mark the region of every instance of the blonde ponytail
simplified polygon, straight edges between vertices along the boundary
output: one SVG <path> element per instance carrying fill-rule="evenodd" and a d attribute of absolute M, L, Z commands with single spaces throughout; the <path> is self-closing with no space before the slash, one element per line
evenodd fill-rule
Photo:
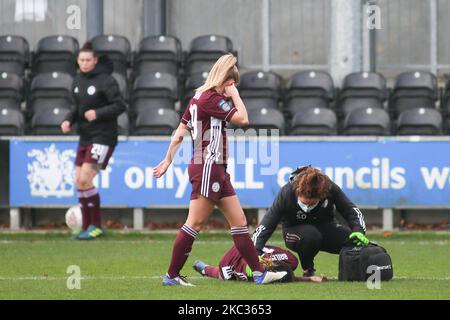
<path fill-rule="evenodd" d="M 231 79 L 235 80 L 235 82 L 239 82 L 239 72 L 236 66 L 237 58 L 232 54 L 226 54 L 219 58 L 211 69 L 206 80 L 204 84 L 195 90 L 198 93 L 202 93 L 206 91 L 223 85 L 227 81 Z"/>

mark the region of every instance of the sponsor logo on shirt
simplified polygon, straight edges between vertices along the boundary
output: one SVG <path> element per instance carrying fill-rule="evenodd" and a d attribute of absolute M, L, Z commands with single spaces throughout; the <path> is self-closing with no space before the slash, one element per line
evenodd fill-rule
<path fill-rule="evenodd" d="M 221 109 L 225 112 L 228 112 L 231 108 L 231 106 L 226 100 L 222 99 L 218 104 Z"/>

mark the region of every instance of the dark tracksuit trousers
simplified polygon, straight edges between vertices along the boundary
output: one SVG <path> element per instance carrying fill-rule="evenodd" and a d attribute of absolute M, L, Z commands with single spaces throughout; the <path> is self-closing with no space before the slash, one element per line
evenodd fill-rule
<path fill-rule="evenodd" d="M 338 254 L 347 240 L 351 232 L 350 228 L 331 222 L 330 223 L 316 224 L 303 224 L 291 227 L 283 228 L 283 237 L 287 247 L 298 254 L 303 270 L 306 270 L 314 267 L 314 258 L 319 251 L 323 251 L 334 254 Z"/>

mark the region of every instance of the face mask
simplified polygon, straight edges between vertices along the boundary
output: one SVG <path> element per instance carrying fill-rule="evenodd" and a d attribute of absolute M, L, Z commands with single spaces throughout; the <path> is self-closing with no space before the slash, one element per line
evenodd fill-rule
<path fill-rule="evenodd" d="M 298 199 L 298 204 L 302 210 L 306 213 L 307 213 L 313 210 L 318 204 L 319 203 L 317 203 L 313 205 L 307 205 L 302 202 Z"/>

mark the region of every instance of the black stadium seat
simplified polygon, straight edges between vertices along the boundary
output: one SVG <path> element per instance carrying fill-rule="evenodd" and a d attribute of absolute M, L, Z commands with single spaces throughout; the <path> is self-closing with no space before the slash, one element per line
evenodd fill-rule
<path fill-rule="evenodd" d="M 281 94 L 281 80 L 280 76 L 272 72 L 254 71 L 243 74 L 239 84 L 239 92 L 248 110 L 265 108 L 274 109 L 278 109 L 278 104 Z"/>
<path fill-rule="evenodd" d="M 119 136 L 120 135 L 125 135 L 125 136 L 129 135 L 129 126 L 130 128 L 129 122 L 129 118 L 127 113 L 125 112 L 123 112 L 117 119 Z"/>
<path fill-rule="evenodd" d="M 133 90 L 131 100 L 131 106 L 130 110 L 133 117 L 137 114 L 150 109 L 174 109 L 174 105 L 178 98 L 178 84 L 177 79 L 174 75 L 156 72 L 158 73 L 142 75 L 136 78 L 133 86 Z"/>
<path fill-rule="evenodd" d="M 273 72 L 255 71 L 251 71 L 253 72 L 248 72 L 242 75 L 240 81 L 239 86 L 239 90 L 241 97 L 246 98 L 270 98 L 279 101 L 281 94 L 281 77 L 277 74 Z"/>
<path fill-rule="evenodd" d="M 134 61 L 134 71 L 136 75 L 159 72 L 177 75 L 178 73 L 182 58 L 182 49 L 180 41 L 176 37 L 164 35 L 160 35 L 158 36 L 150 36 L 145 38 L 140 42 L 138 51 L 136 54 Z"/>
<path fill-rule="evenodd" d="M 173 75 L 165 73 L 161 73 L 157 72 L 157 73 L 142 75 L 136 78 L 133 87 L 133 99 L 142 98 L 148 98 L 152 97 L 159 98 L 166 98 L 171 99 L 175 101 L 178 100 L 178 87 L 177 78 Z"/>
<path fill-rule="evenodd" d="M 73 107 L 73 103 L 63 98 L 46 98 L 45 97 L 41 98 L 35 99 L 29 102 L 27 108 L 28 114 L 30 117 L 36 113 L 41 112 L 45 109 L 52 109 L 58 108 L 62 110 L 71 110 Z"/>
<path fill-rule="evenodd" d="M 14 108 L 18 110 L 20 109 L 20 105 L 23 98 L 23 81 L 22 77 L 17 74 L 4 72 L 0 72 L 0 108 Z"/>
<path fill-rule="evenodd" d="M 331 109 L 327 108 L 309 108 L 294 115 L 291 124 L 291 128 L 290 135 L 316 135 L 325 136 L 336 135 L 337 131 L 337 121 L 335 113 Z"/>
<path fill-rule="evenodd" d="M 30 130 L 31 134 L 36 135 L 62 135 L 60 125 L 64 120 L 69 110 L 65 109 L 61 109 L 57 107 L 53 108 L 47 108 L 35 113 L 32 118 L 31 123 Z M 73 129 L 70 134 L 74 135 L 77 133 Z"/>
<path fill-rule="evenodd" d="M 247 110 L 258 110 L 263 108 L 270 109 L 278 109 L 278 103 L 277 101 L 270 98 L 243 98 L 243 101 L 245 105 Z"/>
<path fill-rule="evenodd" d="M 171 135 L 174 130 L 178 127 L 180 119 L 178 113 L 174 110 L 168 109 L 158 108 L 156 109 L 150 109 L 144 112 L 138 113 L 134 126 L 133 134 L 138 136 L 147 135 Z"/>
<path fill-rule="evenodd" d="M 435 103 L 438 96 L 438 89 L 436 76 L 429 72 L 410 71 L 412 72 L 406 72 L 399 74 L 396 78 L 394 87 L 390 99 L 390 110 L 394 116 L 397 116 L 407 109 L 422 108 L 435 108 Z"/>
<path fill-rule="evenodd" d="M 43 97 L 52 97 L 65 98 L 72 101 L 72 90 L 73 78 L 70 74 L 55 72 L 48 73 L 43 73 L 39 74 L 32 79 L 30 89 L 30 95 L 29 99 L 33 99 Z"/>
<path fill-rule="evenodd" d="M 345 118 L 345 116 L 355 109 L 371 107 L 372 108 L 383 108 L 383 104 L 387 97 L 386 80 L 381 74 L 370 72 L 358 72 L 347 75 L 345 78 L 339 95 L 338 104 L 339 115 Z"/>
<path fill-rule="evenodd" d="M 68 74 L 75 75 L 77 71 L 77 63 L 76 61 L 79 48 L 78 40 L 73 37 L 64 35 L 57 35 L 53 36 L 50 36 L 43 38 L 38 42 L 36 51 L 33 56 L 32 67 L 32 73 L 34 74 L 50 72 L 55 72 L 53 71 L 68 73 Z"/>
<path fill-rule="evenodd" d="M 389 115 L 385 110 L 378 108 L 373 108 L 369 107 L 367 108 L 362 108 L 356 109 L 352 111 L 348 114 L 344 120 L 342 131 L 343 135 L 370 135 L 383 136 L 390 135 L 390 131 L 391 125 Z"/>
<path fill-rule="evenodd" d="M 442 112 L 445 117 L 450 117 L 450 74 L 445 74 L 444 76 L 446 84 L 442 94 L 441 109 Z"/>
<path fill-rule="evenodd" d="M 190 50 L 187 57 L 186 64 L 186 74 L 191 74 L 204 71 L 209 72 L 211 68 L 219 57 L 228 53 L 233 53 L 233 46 L 232 42 L 228 37 L 219 35 L 204 35 L 196 38 L 191 41 Z"/>
<path fill-rule="evenodd" d="M 397 135 L 438 135 L 442 134 L 442 130 L 443 122 L 441 114 L 435 109 L 427 108 L 416 108 L 403 111 L 399 116 L 397 122 Z"/>
<path fill-rule="evenodd" d="M 32 80 L 27 104 L 27 108 L 31 115 L 38 110 L 44 108 L 51 108 L 70 109 L 73 103 L 72 88 L 73 79 L 71 75 L 64 73 L 53 72 L 51 73 L 42 73 L 35 76 Z"/>
<path fill-rule="evenodd" d="M 262 108 L 263 109 L 253 109 L 248 111 L 248 115 L 250 120 L 249 129 L 254 129 L 257 131 L 256 134 L 264 134 L 266 131 L 258 131 L 261 129 L 275 130 L 279 130 L 279 135 L 283 135 L 285 132 L 285 121 L 283 115 L 279 110 Z M 271 135 L 271 131 L 267 131 L 267 134 Z"/>
<path fill-rule="evenodd" d="M 204 71 L 206 72 L 200 72 L 192 74 L 186 79 L 184 91 L 182 100 L 182 104 L 181 109 L 184 110 L 188 104 L 190 100 L 195 94 L 195 89 L 196 89 L 204 84 L 206 79 L 207 79 L 208 73 L 208 72 Z"/>
<path fill-rule="evenodd" d="M 0 36 L 0 72 L 14 73 L 23 76 L 26 67 L 29 62 L 29 45 L 26 39 L 20 36 L 10 35 Z"/>
<path fill-rule="evenodd" d="M 122 74 L 113 72 L 112 75 L 117 82 L 118 86 L 119 86 L 119 90 L 123 99 L 128 100 L 128 91 L 129 93 L 128 87 L 128 83 L 126 77 Z"/>
<path fill-rule="evenodd" d="M 125 36 L 111 35 L 98 35 L 91 40 L 94 50 L 100 55 L 107 55 L 113 63 L 114 67 L 114 72 L 122 74 L 126 76 L 127 74 L 127 69 L 130 62 L 131 56 L 131 48 L 129 40 Z"/>
<path fill-rule="evenodd" d="M 335 92 L 333 81 L 331 77 L 328 73 L 321 71 L 303 71 L 298 73 L 297 73 L 290 79 L 285 96 L 285 111 L 289 117 L 293 117 L 298 112 L 310 108 L 330 108 L 330 102 L 334 100 Z"/>
<path fill-rule="evenodd" d="M 19 110 L 15 109 L 4 108 L 0 106 L 0 136 L 5 135 L 3 136 L 9 135 L 7 136 L 16 135 L 24 135 L 24 121 L 22 113 Z"/>
<path fill-rule="evenodd" d="M 175 106 L 174 107 L 174 103 L 171 99 L 163 98 L 140 98 L 133 100 L 133 101 L 130 106 L 130 115 L 134 118 L 139 113 L 145 112 L 146 111 L 150 109 L 159 109 L 161 108 L 166 109 L 170 109 L 174 110 Z"/>

